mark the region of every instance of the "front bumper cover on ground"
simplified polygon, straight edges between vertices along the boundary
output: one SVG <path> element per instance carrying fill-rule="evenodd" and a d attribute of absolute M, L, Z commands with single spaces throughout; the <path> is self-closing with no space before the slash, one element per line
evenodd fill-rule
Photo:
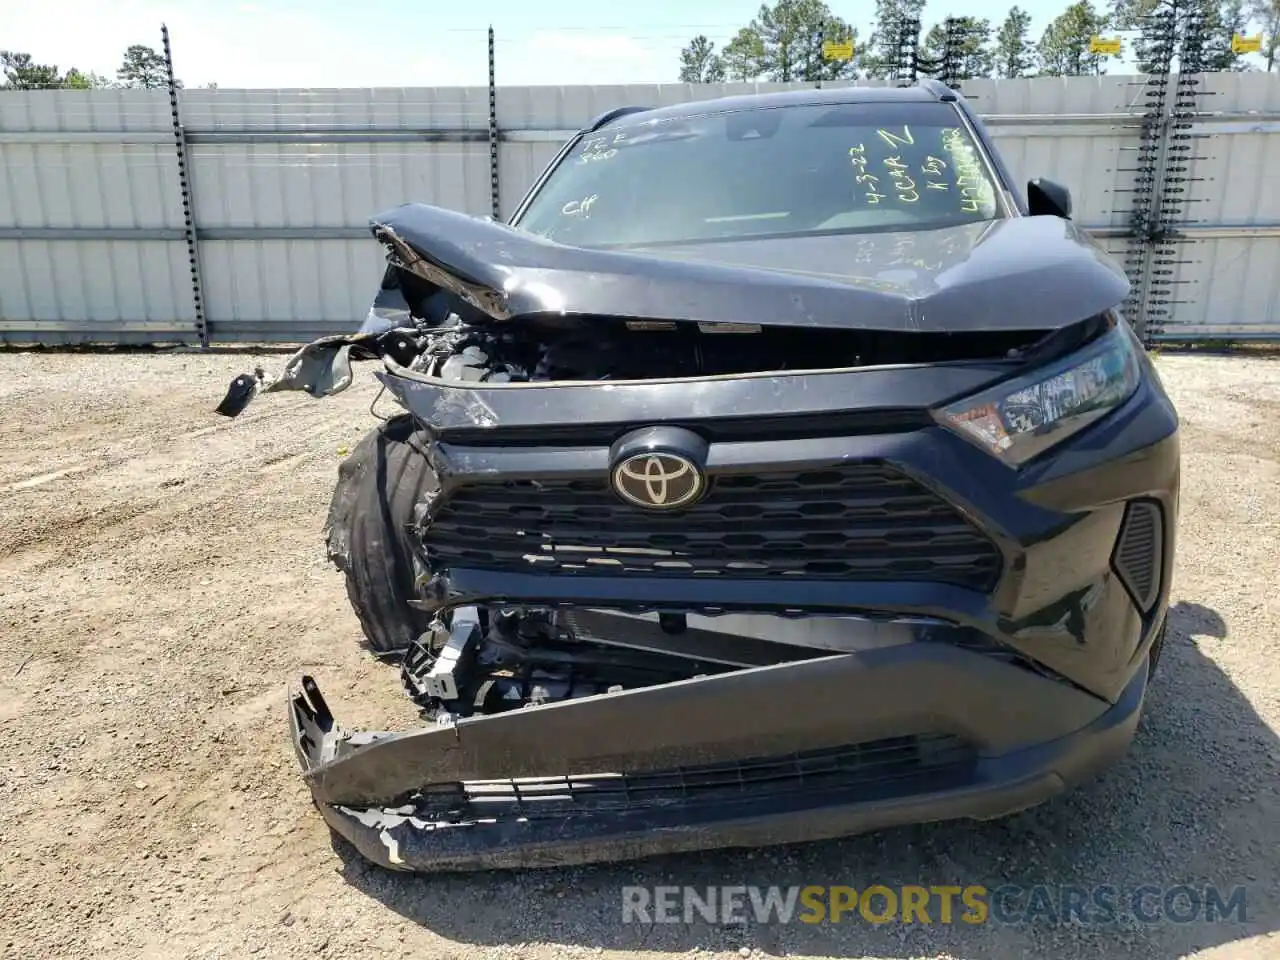
<path fill-rule="evenodd" d="M 1038 804 L 1113 763 L 1125 753 L 1139 719 L 1148 674 L 1143 666 L 1114 704 L 1018 665 L 945 643 L 912 642 L 535 707 L 406 733 L 352 734 L 341 730 L 311 677 L 291 698 L 293 742 L 317 806 L 332 828 L 378 865 L 398 870 L 439 871 L 536 867 L 634 858 L 668 852 L 798 842 L 842 836 L 902 824 L 959 818 L 992 819 Z"/>

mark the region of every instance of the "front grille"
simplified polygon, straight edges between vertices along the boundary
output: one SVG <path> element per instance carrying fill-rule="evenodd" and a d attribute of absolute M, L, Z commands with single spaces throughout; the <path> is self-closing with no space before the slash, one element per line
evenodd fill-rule
<path fill-rule="evenodd" d="M 789 577 L 875 581 L 929 581 L 990 590 L 999 574 L 1002 557 L 997 547 L 943 499 L 883 463 L 859 463 L 812 471 L 714 477 L 705 498 L 690 508 L 668 514 L 649 512 L 619 501 L 604 478 L 561 481 L 508 481 L 467 485 L 438 505 L 424 538 L 432 566 L 601 576 L 628 575 L 762 579 Z"/>
<path fill-rule="evenodd" d="M 746 798 L 753 800 L 837 792 L 848 802 L 879 800 L 960 786 L 969 781 L 978 755 L 972 745 L 950 735 L 935 734 L 889 738 L 858 744 L 785 755 L 632 774 L 608 773 L 573 776 L 456 782 L 429 786 L 410 799 L 416 816 L 436 822 L 462 822 L 487 819 L 557 817 L 573 812 L 631 810 L 654 806 L 718 804 Z"/>

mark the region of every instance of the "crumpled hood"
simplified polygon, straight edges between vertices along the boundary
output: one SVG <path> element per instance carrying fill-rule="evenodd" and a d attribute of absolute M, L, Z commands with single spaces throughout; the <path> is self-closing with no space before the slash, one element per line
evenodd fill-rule
<path fill-rule="evenodd" d="M 924 231 L 852 234 L 708 242 L 622 250 L 587 249 L 562 245 L 496 222 L 422 204 L 406 204 L 372 219 L 373 234 L 393 246 L 406 268 L 454 292 L 496 320 L 534 314 L 604 315 L 634 319 L 934 332 L 1061 328 L 1120 304 L 1130 291 L 1125 274 L 1090 237 L 1070 222 L 1054 217 L 1021 217 Z"/>

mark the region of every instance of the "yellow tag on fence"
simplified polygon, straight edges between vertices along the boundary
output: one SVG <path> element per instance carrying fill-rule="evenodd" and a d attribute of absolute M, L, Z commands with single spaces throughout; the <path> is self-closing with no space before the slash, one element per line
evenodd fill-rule
<path fill-rule="evenodd" d="M 853 46 L 852 42 L 842 42 L 828 41 L 823 43 L 823 58 L 829 60 L 837 60 L 848 61 L 853 59 Z"/>
<path fill-rule="evenodd" d="M 1235 33 L 1232 38 L 1232 52 L 1238 54 L 1257 53 L 1261 51 L 1262 43 L 1262 35 L 1260 34 L 1250 37 L 1246 37 Z"/>

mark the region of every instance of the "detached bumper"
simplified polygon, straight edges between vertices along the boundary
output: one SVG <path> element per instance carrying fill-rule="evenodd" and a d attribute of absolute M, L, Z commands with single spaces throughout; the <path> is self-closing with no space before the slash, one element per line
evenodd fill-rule
<path fill-rule="evenodd" d="M 535 867 L 627 859 L 678 851 L 779 844 L 831 838 L 903 824 L 962 818 L 992 819 L 1034 806 L 1117 761 L 1127 751 L 1140 715 L 1148 674 L 1142 666 L 1114 704 L 1020 666 L 944 644 L 913 644 L 784 664 L 457 721 L 454 725 L 398 734 L 354 734 L 342 731 L 310 677 L 290 701 L 294 745 L 316 804 L 330 826 L 372 861 L 396 870 L 441 871 Z"/>

